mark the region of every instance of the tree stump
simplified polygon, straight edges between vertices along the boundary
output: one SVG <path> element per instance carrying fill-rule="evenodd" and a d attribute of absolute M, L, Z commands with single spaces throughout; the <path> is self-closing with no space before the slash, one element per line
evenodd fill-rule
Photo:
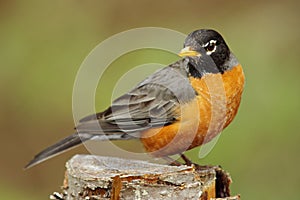
<path fill-rule="evenodd" d="M 135 160 L 130 160 L 112 157 L 106 157 L 91 155 L 76 155 L 66 163 L 66 170 L 62 193 L 55 192 L 51 195 L 51 199 L 72 200 L 70 199 L 89 200 L 128 200 L 126 199 L 147 200 L 151 199 L 172 200 L 195 199 L 199 200 L 220 199 L 237 200 L 240 196 L 230 197 L 229 187 L 231 180 L 229 174 L 217 166 L 173 166 L 150 163 L 145 161 Z"/>

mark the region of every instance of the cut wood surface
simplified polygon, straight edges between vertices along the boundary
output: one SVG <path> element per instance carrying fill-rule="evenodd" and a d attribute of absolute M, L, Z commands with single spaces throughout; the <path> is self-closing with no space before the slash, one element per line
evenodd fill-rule
<path fill-rule="evenodd" d="M 138 160 L 130 160 L 112 157 L 106 157 L 91 155 L 76 155 L 68 161 L 66 165 L 66 170 L 62 193 L 55 192 L 51 196 L 52 199 L 62 199 L 103 200 L 111 199 L 116 200 L 120 199 L 125 200 L 130 199 L 143 200 L 154 199 L 171 200 L 195 199 L 199 200 L 214 199 L 220 199 L 237 200 L 240 196 L 230 197 L 229 186 L 231 182 L 230 176 L 218 166 L 172 166 L 160 164 L 156 164 Z"/>

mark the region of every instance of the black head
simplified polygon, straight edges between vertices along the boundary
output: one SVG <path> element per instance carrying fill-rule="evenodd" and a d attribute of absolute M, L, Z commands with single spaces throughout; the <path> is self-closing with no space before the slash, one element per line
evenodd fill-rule
<path fill-rule="evenodd" d="M 229 68 L 230 68 L 229 63 L 230 63 L 231 53 L 229 49 L 222 36 L 217 32 L 213 30 L 207 29 L 201 29 L 193 32 L 188 35 L 184 43 L 184 47 L 189 49 L 190 51 L 194 51 L 200 53 L 202 58 L 200 59 L 212 59 L 217 70 L 222 73 Z M 191 56 L 187 54 L 186 54 L 186 56 Z M 215 70 L 211 71 L 214 73 Z M 210 72 L 209 69 L 208 72 Z"/>
<path fill-rule="evenodd" d="M 185 41 L 184 46 L 185 47 L 189 46 L 196 51 L 201 49 L 198 48 L 204 48 L 206 52 L 207 55 L 211 56 L 215 63 L 218 67 L 222 66 L 225 62 L 229 60 L 230 55 L 230 51 L 222 36 L 217 32 L 213 30 L 205 29 L 201 29 L 193 32 L 188 35 Z"/>

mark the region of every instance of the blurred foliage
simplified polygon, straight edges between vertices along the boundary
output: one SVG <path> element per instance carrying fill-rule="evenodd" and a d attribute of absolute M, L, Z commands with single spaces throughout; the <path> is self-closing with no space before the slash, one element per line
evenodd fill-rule
<path fill-rule="evenodd" d="M 58 190 L 63 178 L 64 162 L 73 154 L 86 152 L 83 147 L 78 148 L 27 171 L 21 169 L 33 155 L 43 148 L 72 132 L 74 125 L 72 115 L 72 90 L 77 71 L 81 63 L 89 52 L 99 43 L 113 34 L 133 28 L 151 26 L 168 28 L 188 33 L 196 29 L 207 27 L 219 30 L 224 36 L 232 50 L 238 57 L 244 68 L 247 80 L 242 103 L 239 113 L 233 124 L 225 130 L 211 153 L 201 161 L 197 159 L 199 148 L 186 153 L 195 161 L 205 164 L 220 164 L 233 175 L 232 193 L 241 193 L 243 199 L 286 199 L 296 197 L 300 181 L 300 176 L 297 169 L 300 163 L 299 152 L 300 133 L 299 112 L 300 108 L 299 49 L 300 32 L 299 23 L 300 15 L 298 11 L 300 1 L 220 1 L 198 1 L 194 0 L 170 2 L 140 1 L 89 1 L 69 0 L 35 1 L 1 0 L 0 5 L 0 56 L 1 62 L 0 85 L 1 94 L 0 105 L 1 144 L 0 149 L 1 165 L 0 196 L 4 199 L 46 199 L 51 192 Z M 177 57 L 150 51 L 127 54 L 112 65 L 126 65 L 126 69 L 142 63 L 155 61 L 167 64 L 175 61 Z M 104 89 L 99 86 L 96 99 L 102 104 L 96 106 L 99 111 L 107 106 L 110 101 L 112 85 L 121 75 L 115 67 L 106 76 Z"/>

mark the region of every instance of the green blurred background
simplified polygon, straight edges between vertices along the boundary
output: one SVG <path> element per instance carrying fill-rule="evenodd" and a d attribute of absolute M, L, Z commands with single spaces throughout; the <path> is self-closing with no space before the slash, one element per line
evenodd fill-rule
<path fill-rule="evenodd" d="M 63 179 L 65 161 L 77 153 L 87 153 L 84 147 L 80 147 L 26 171 L 21 168 L 40 150 L 72 132 L 74 124 L 72 116 L 72 90 L 77 70 L 85 57 L 99 43 L 112 35 L 132 28 L 150 26 L 164 27 L 187 33 L 200 28 L 213 28 L 219 30 L 243 65 L 247 80 L 243 99 L 239 113 L 233 124 L 224 131 L 217 144 L 210 154 L 202 160 L 197 160 L 198 148 L 187 153 L 193 160 L 203 164 L 219 164 L 231 173 L 234 182 L 231 187 L 233 194 L 241 194 L 243 199 L 285 199 L 297 197 L 300 185 L 300 177 L 298 170 L 300 163 L 299 153 L 300 147 L 299 121 L 300 99 L 299 57 L 300 25 L 299 1 L 263 1 L 254 0 L 250 2 L 242 1 L 147 1 L 92 1 L 67 0 L 37 1 L 0 0 L 0 56 L 1 62 L 0 85 L 1 92 L 0 105 L 0 118 L 1 130 L 0 153 L 1 160 L 0 169 L 0 199 L 47 199 L 50 193 L 58 191 Z M 113 83 L 108 83 L 104 94 L 96 98 L 102 103 L 96 106 L 99 111 L 109 105 Z M 147 53 L 138 53 L 134 56 L 122 59 L 129 65 L 136 66 L 136 59 L 147 62 L 151 61 Z M 166 55 L 165 61 L 161 55 L 158 60 L 166 64 L 175 61 L 178 57 Z M 157 53 L 149 51 L 154 60 Z"/>

